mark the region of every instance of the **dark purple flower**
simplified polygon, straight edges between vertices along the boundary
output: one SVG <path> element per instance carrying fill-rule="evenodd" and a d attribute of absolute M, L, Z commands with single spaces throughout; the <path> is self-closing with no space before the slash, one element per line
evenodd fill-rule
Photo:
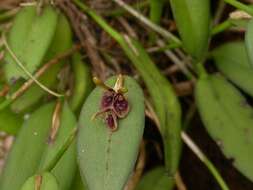
<path fill-rule="evenodd" d="M 110 112 L 106 114 L 105 120 L 108 128 L 112 131 L 116 131 L 118 127 L 117 122 L 117 116 L 113 113 L 115 112 Z"/>
<path fill-rule="evenodd" d="M 109 90 L 105 92 L 104 93 L 102 97 L 101 104 L 101 109 L 105 109 L 110 107 L 111 106 L 112 106 L 115 94 L 116 93 L 112 90 Z"/>
<path fill-rule="evenodd" d="M 105 122 L 108 128 L 112 131 L 116 131 L 118 127 L 117 119 L 120 118 L 125 118 L 129 112 L 129 105 L 128 101 L 125 97 L 124 94 L 127 90 L 123 87 L 123 75 L 119 75 L 115 84 L 113 88 L 110 87 L 106 85 L 101 81 L 97 78 L 93 78 L 94 82 L 98 85 L 105 89 L 105 90 L 102 96 L 100 104 L 100 111 L 95 114 L 94 118 L 98 116 L 99 115 L 103 115 L 104 119 Z"/>
<path fill-rule="evenodd" d="M 124 96 L 124 95 L 119 93 L 115 95 L 113 103 L 113 107 L 114 111 L 119 118 L 123 118 L 128 114 L 129 110 L 129 105 L 127 100 Z"/>

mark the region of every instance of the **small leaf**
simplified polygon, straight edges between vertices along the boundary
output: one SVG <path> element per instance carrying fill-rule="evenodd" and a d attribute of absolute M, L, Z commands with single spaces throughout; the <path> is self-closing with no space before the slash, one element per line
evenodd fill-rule
<path fill-rule="evenodd" d="M 217 66 L 220 71 L 230 80 L 247 93 L 253 96 L 253 83 L 252 85 L 253 77 L 253 70 L 249 62 L 245 46 L 246 45 L 242 42 L 231 42 L 226 44 L 225 44 L 213 50 L 212 55 Z"/>
<path fill-rule="evenodd" d="M 22 187 L 21 190 L 60 190 L 59 186 L 58 186 L 56 178 L 50 173 L 44 173 L 41 175 L 36 175 L 29 178 L 26 181 Z"/>
<path fill-rule="evenodd" d="M 248 55 L 251 65 L 253 65 L 253 19 L 251 19 L 248 23 L 246 32 L 245 39 L 246 47 Z"/>
<path fill-rule="evenodd" d="M 170 183 L 168 179 L 169 177 L 170 176 L 166 175 L 166 170 L 162 167 L 158 167 L 150 171 L 142 177 L 141 181 L 139 183 L 136 188 L 136 190 L 162 190 L 169 189 L 173 188 L 172 184 Z"/>
<path fill-rule="evenodd" d="M 217 143 L 227 158 L 231 158 L 235 167 L 251 180 L 253 180 L 253 167 L 252 163 L 253 155 L 253 117 L 252 119 L 253 109 L 248 104 L 245 98 L 241 95 L 239 91 L 223 78 L 218 76 L 208 76 L 208 77 L 200 79 L 197 83 L 195 91 L 195 96 L 200 114 L 206 128 L 210 135 Z"/>
<path fill-rule="evenodd" d="M 52 7 L 48 6 L 44 9 L 41 15 L 36 15 L 36 7 L 24 7 L 16 17 L 12 28 L 9 35 L 8 40 L 9 45 L 17 57 L 24 65 L 29 72 L 33 73 L 41 63 L 50 45 L 54 35 L 57 23 L 58 14 Z M 17 79 L 22 76 L 22 77 L 27 78 L 27 76 L 17 65 L 15 61 L 8 52 L 5 57 L 5 61 L 6 63 L 4 67 L 6 77 L 8 82 L 11 83 L 13 79 Z"/>
<path fill-rule="evenodd" d="M 183 42 L 184 49 L 196 59 L 198 60 L 203 58 L 207 51 L 208 47 L 209 38 L 210 30 L 210 0 L 170 0 L 171 6 L 178 30 Z"/>
<path fill-rule="evenodd" d="M 130 77 L 124 77 L 124 86 L 129 91 L 125 94 L 130 106 L 130 111 L 126 117 L 118 120 L 118 130 L 114 132 L 110 131 L 102 118 L 98 117 L 93 120 L 92 119 L 95 113 L 99 112 L 100 103 L 103 91 L 99 86 L 94 90 L 87 99 L 82 109 L 79 122 L 80 129 L 78 136 L 78 160 L 82 178 L 87 184 L 90 190 L 118 190 L 123 188 L 129 177 L 133 169 L 137 157 L 139 145 L 142 138 L 144 126 L 144 100 L 142 91 L 138 84 Z M 109 79 L 107 84 L 111 86 L 115 84 L 115 77 L 110 79 Z"/>

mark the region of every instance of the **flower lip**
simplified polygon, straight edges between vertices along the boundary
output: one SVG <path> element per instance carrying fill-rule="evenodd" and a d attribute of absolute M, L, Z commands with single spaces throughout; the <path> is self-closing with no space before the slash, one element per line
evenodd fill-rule
<path fill-rule="evenodd" d="M 127 100 L 124 96 L 124 95 L 119 93 L 115 95 L 113 103 L 113 109 L 116 114 L 119 118 L 123 118 L 126 117 L 126 116 L 129 112 L 129 104 Z"/>
<path fill-rule="evenodd" d="M 116 131 L 118 127 L 116 115 L 112 112 L 110 112 L 106 114 L 105 121 L 106 123 L 108 128 L 112 131 Z"/>
<path fill-rule="evenodd" d="M 105 109 L 110 107 L 112 106 L 115 94 L 116 93 L 112 90 L 109 90 L 105 92 L 104 93 L 102 97 L 101 104 L 101 109 Z"/>

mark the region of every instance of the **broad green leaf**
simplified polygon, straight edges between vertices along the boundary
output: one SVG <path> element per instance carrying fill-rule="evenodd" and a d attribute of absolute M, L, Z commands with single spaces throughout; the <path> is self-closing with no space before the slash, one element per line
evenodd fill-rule
<path fill-rule="evenodd" d="M 12 50 L 20 61 L 21 61 L 29 72 L 32 73 L 42 64 L 42 61 L 49 47 L 54 36 L 58 18 L 58 14 L 52 7 L 48 6 L 44 8 L 41 15 L 37 15 L 35 6 L 23 8 L 14 20 L 14 23 L 9 34 L 8 38 L 8 42 Z M 5 61 L 6 63 L 4 67 L 6 77 L 8 82 L 11 83 L 15 78 L 15 80 L 21 77 L 27 78 L 26 74 L 19 68 L 17 64 L 8 52 L 6 52 Z"/>
<path fill-rule="evenodd" d="M 79 121 L 78 148 L 78 160 L 82 178 L 86 181 L 90 190 L 119 190 L 123 188 L 131 173 L 135 164 L 138 152 L 140 142 L 142 138 L 144 126 L 144 99 L 142 91 L 138 84 L 131 78 L 124 76 L 124 85 L 129 91 L 125 94 L 129 102 L 130 107 L 130 111 L 126 117 L 118 120 L 118 130 L 111 133 L 101 117 L 96 118 L 92 121 L 92 116 L 99 111 L 101 98 L 104 90 L 99 87 L 93 90 L 89 97 L 87 98 L 82 110 Z M 115 82 L 115 77 L 107 81 L 108 85 L 113 86 Z"/>
<path fill-rule="evenodd" d="M 80 175 L 79 170 L 76 172 L 76 175 L 73 181 L 71 186 L 71 190 L 86 190 L 88 189 L 86 183 L 83 183 L 83 182 Z"/>
<path fill-rule="evenodd" d="M 9 187 L 14 190 L 19 190 L 21 186 L 28 177 L 37 173 L 41 173 L 57 153 L 76 124 L 75 116 L 65 102 L 60 118 L 60 125 L 54 141 L 49 144 L 49 136 L 51 129 L 54 104 L 51 104 L 44 106 L 32 114 L 21 129 L 9 156 L 7 162 L 3 175 L 0 182 L 0 189 L 2 190 L 9 189 Z M 76 147 L 74 142 L 58 161 L 56 165 L 52 168 L 52 172 L 58 181 L 60 189 L 65 190 L 69 189 L 73 176 L 74 178 L 76 167 Z M 19 169 L 17 173 L 17 168 Z"/>
<path fill-rule="evenodd" d="M 210 135 L 217 143 L 227 158 L 233 159 L 233 165 L 242 173 L 250 179 L 253 180 L 253 167 L 252 163 L 253 155 L 253 117 L 252 119 L 253 111 L 252 106 L 249 106 L 246 100 L 237 89 L 223 78 L 219 76 L 209 76 L 200 79 L 197 83 L 195 91 L 195 96 L 199 112 L 206 128 Z"/>
<path fill-rule="evenodd" d="M 71 132 L 76 126 L 76 119 L 73 113 L 70 109 L 67 103 L 65 101 L 60 118 L 60 124 L 55 140 L 47 145 L 41 157 L 39 171 L 44 171 L 50 162 L 55 156 L 59 151 L 62 145 L 68 136 Z M 73 143 L 64 154 L 53 169 L 52 172 L 56 178 L 59 184 L 59 186 L 61 190 L 65 190 L 69 189 L 70 186 L 73 178 L 75 174 L 76 166 L 76 147 L 75 143 Z"/>
<path fill-rule="evenodd" d="M 161 167 L 156 167 L 158 168 L 153 169 L 143 176 L 139 183 L 138 184 L 136 188 L 136 190 L 165 190 L 170 189 L 174 186 L 170 187 L 171 185 L 171 184 L 168 179 L 169 176 L 166 173 L 166 172 L 165 168 Z"/>
<path fill-rule="evenodd" d="M 27 179 L 23 186 L 22 186 L 21 190 L 60 190 L 59 186 L 58 186 L 56 178 L 50 173 L 47 172 L 40 175 L 35 175 Z"/>
<path fill-rule="evenodd" d="M 80 111 L 82 105 L 85 99 L 89 94 L 93 87 L 92 78 L 90 68 L 85 62 L 83 62 L 81 54 L 77 53 L 73 55 L 72 60 L 72 66 L 74 74 L 74 87 L 70 101 L 70 105 L 71 109 L 76 111 Z"/>
<path fill-rule="evenodd" d="M 18 131 L 22 124 L 23 120 L 22 116 L 14 113 L 8 108 L 5 109 L 0 111 L 0 131 L 3 131 L 9 134 L 16 135 Z"/>
<path fill-rule="evenodd" d="M 250 19 L 252 20 L 248 22 L 247 29 L 245 37 L 245 41 L 248 55 L 251 65 L 253 65 L 253 19 Z"/>
<path fill-rule="evenodd" d="M 230 80 L 247 93 L 253 96 L 253 70 L 249 62 L 245 46 L 246 45 L 242 42 L 230 42 L 228 43 L 223 45 L 217 48 L 212 51 L 212 55 L 214 59 L 216 65 L 221 72 Z"/>
<path fill-rule="evenodd" d="M 157 116 L 158 116 L 161 132 L 163 139 L 165 156 L 164 156 L 166 170 L 169 176 L 171 176 L 170 181 L 172 185 L 174 182 L 174 177 L 177 170 L 181 152 L 181 139 L 180 135 L 181 129 L 181 111 L 180 104 L 176 95 L 170 83 L 161 73 L 145 50 L 143 46 L 136 40 L 132 39 L 128 36 L 124 36 L 122 35 L 107 24 L 105 20 L 95 13 L 97 12 L 90 9 L 84 4 L 80 2 L 75 1 L 81 9 L 85 11 L 90 16 L 112 37 L 117 41 L 131 62 L 137 69 L 144 81 L 151 96 L 153 105 L 154 105 Z"/>
<path fill-rule="evenodd" d="M 60 14 L 56 28 L 56 31 L 53 39 L 48 51 L 47 52 L 45 58 L 43 59 L 43 63 L 45 63 L 52 59 L 57 55 L 64 52 L 72 47 L 72 33 L 70 25 L 67 19 L 64 15 Z M 15 101 L 13 103 L 11 106 L 12 110 L 16 112 L 22 112 L 26 111 L 37 103 L 46 93 L 43 89 L 40 88 L 37 84 L 33 84 L 26 92 Z M 51 87 L 57 84 L 57 75 L 59 71 L 62 67 L 65 62 L 66 64 L 66 60 L 64 60 L 52 66 L 47 70 L 45 74 L 42 75 L 39 79 L 40 82 L 47 87 Z"/>
<path fill-rule="evenodd" d="M 13 113 L 10 109 L 9 107 L 6 108 L 0 111 L 0 131 L 3 131 L 7 133 L 12 135 L 16 135 L 18 131 L 21 127 L 23 122 L 23 118 L 22 115 Z M 4 102 L 5 101 L 5 97 L 0 97 L 0 103 Z M 1 85 L 0 83 L 0 89 L 4 88 L 3 87 L 2 83 Z"/>
<path fill-rule="evenodd" d="M 48 132 L 50 128 L 51 124 L 51 119 L 53 111 L 54 104 L 50 103 L 40 108 L 32 114 L 30 115 L 29 119 L 25 121 L 21 129 L 18 134 L 10 153 L 9 153 L 5 167 L 2 175 L 0 179 L 0 190 L 20 190 L 21 186 L 25 181 L 29 177 L 33 175 L 38 167 L 42 154 L 46 147 L 45 145 L 47 138 Z"/>
<path fill-rule="evenodd" d="M 183 47 L 187 53 L 191 54 L 194 58 L 198 60 L 203 58 L 207 51 L 208 47 L 209 38 L 210 30 L 210 18 L 211 20 L 210 11 L 210 0 L 170 0 L 171 7 L 172 9 L 173 15 L 175 19 L 178 30 L 183 42 Z"/>

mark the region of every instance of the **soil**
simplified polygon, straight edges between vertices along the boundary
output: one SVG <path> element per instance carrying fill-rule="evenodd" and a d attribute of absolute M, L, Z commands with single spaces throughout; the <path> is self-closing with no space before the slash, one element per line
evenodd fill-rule
<path fill-rule="evenodd" d="M 188 129 L 188 133 L 193 139 L 196 143 L 204 152 L 217 168 L 228 185 L 231 190 L 253 190 L 253 183 L 244 176 L 232 166 L 232 160 L 226 159 L 216 144 L 210 137 L 202 124 L 198 115 L 197 115 L 192 122 L 191 126 Z M 180 172 L 185 183 L 188 189 L 189 190 L 220 190 L 219 186 L 204 164 L 200 162 L 200 161 L 185 145 L 183 148 L 183 153 L 181 162 L 180 167 Z"/>

